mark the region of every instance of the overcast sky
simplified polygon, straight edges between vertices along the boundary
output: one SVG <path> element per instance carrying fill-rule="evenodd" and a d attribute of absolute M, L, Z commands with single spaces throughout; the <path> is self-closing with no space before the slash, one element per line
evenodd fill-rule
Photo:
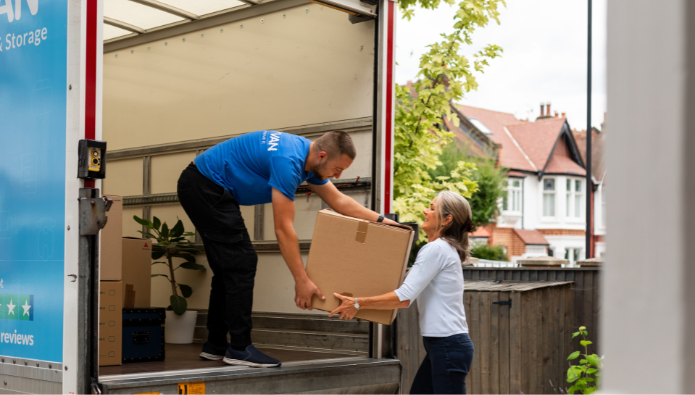
<path fill-rule="evenodd" d="M 539 114 L 540 103 L 551 102 L 551 112 L 566 112 L 571 129 L 586 129 L 587 33 L 587 0 L 507 0 L 507 7 L 501 10 L 500 25 L 493 22 L 473 35 L 473 46 L 463 49 L 465 55 L 472 54 L 489 43 L 501 46 L 504 51 L 502 57 L 493 59 L 483 75 L 478 75 L 479 90 L 467 93 L 462 103 L 473 106 L 512 113 L 519 119 L 535 119 Z M 397 83 L 404 83 L 415 78 L 417 74 L 420 55 L 426 51 L 426 46 L 440 40 L 439 33 L 453 31 L 452 18 L 456 8 L 444 4 L 436 11 L 417 10 L 411 22 L 399 18 L 397 25 Z M 605 54 L 606 46 L 606 0 L 593 0 L 593 65 L 592 124 L 599 128 L 606 106 Z"/>

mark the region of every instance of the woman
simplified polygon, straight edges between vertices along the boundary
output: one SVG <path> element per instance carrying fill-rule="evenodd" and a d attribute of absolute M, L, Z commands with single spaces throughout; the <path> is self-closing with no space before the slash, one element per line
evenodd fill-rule
<path fill-rule="evenodd" d="M 468 332 L 463 303 L 464 284 L 461 263 L 468 258 L 468 235 L 472 228 L 470 205 L 464 198 L 453 192 L 445 191 L 438 194 L 424 213 L 423 231 L 427 234 L 428 243 L 419 251 L 415 262 L 402 286 L 393 292 L 373 297 L 350 297 L 334 294 L 343 303 L 329 315 L 338 314 L 340 319 L 352 319 L 359 309 L 384 309 L 407 308 L 416 298 L 420 317 L 420 327 L 427 354 L 418 371 L 411 388 L 411 394 L 437 394 L 466 393 L 465 379 L 472 363 L 474 348 Z"/>

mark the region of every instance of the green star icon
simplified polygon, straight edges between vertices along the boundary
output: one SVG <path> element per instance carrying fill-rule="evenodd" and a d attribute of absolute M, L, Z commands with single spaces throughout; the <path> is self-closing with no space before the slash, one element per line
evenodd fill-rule
<path fill-rule="evenodd" d="M 18 295 L 14 294 L 4 294 L 4 300 L 5 308 L 3 309 L 4 313 L 4 319 L 11 319 L 18 320 L 18 314 L 17 303 L 19 302 Z"/>

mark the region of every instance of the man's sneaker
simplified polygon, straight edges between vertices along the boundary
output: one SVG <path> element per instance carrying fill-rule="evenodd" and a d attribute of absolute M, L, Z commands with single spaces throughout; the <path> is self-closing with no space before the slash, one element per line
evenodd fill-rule
<path fill-rule="evenodd" d="M 264 354 L 253 345 L 249 345 L 244 351 L 237 351 L 230 347 L 227 350 L 224 358 L 224 362 L 230 365 L 257 367 L 280 367 L 281 362 Z"/>
<path fill-rule="evenodd" d="M 200 356 L 201 359 L 216 361 L 222 360 L 224 358 L 227 348 L 228 347 L 220 347 L 216 346 L 209 342 L 205 342 L 202 349 Z"/>

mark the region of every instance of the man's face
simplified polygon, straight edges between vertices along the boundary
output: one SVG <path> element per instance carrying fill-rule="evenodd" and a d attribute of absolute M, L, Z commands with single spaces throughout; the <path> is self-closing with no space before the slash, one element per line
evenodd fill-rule
<path fill-rule="evenodd" d="M 325 151 L 318 154 L 320 162 L 311 169 L 311 172 L 314 173 L 317 178 L 324 180 L 333 177 L 339 179 L 343 171 L 347 169 L 352 164 L 353 160 L 346 155 L 342 155 L 339 157 L 329 160 Z"/>

